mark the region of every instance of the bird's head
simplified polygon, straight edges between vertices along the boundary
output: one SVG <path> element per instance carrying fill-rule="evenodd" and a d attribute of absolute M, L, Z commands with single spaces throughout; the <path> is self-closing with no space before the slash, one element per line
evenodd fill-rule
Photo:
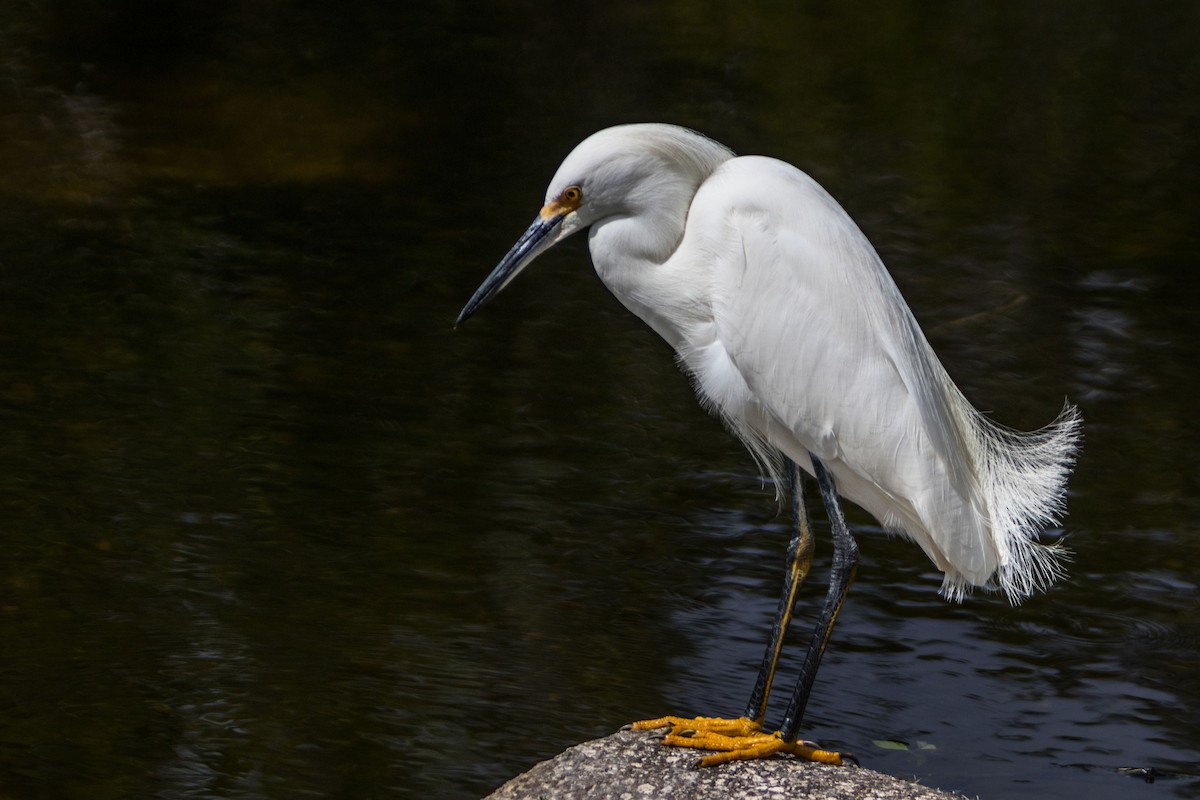
<path fill-rule="evenodd" d="M 549 184 L 544 205 L 531 225 L 480 286 L 459 315 L 456 324 L 462 323 L 492 298 L 541 253 L 577 231 L 615 217 L 675 213 L 680 225 L 697 187 L 719 164 L 733 156 L 727 148 L 691 130 L 666 124 L 633 124 L 604 129 L 583 140 L 565 159 Z"/>

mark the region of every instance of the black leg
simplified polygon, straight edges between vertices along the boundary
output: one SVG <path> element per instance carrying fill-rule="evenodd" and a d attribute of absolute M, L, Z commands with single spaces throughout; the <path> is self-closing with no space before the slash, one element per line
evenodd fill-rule
<path fill-rule="evenodd" d="M 813 536 L 806 507 L 800 471 L 794 462 L 788 461 L 788 476 L 793 499 L 796 526 L 788 547 L 788 568 L 772 631 L 745 715 L 739 719 L 670 716 L 638 721 L 629 726 L 635 730 L 670 728 L 662 740 L 664 744 L 712 751 L 700 760 L 700 766 L 714 766 L 736 760 L 762 758 L 778 753 L 789 753 L 811 761 L 839 765 L 854 758 L 845 754 L 823 750 L 795 738 L 820 660 L 838 612 L 853 579 L 858 559 L 857 547 L 847 528 L 837 497 L 833 479 L 821 463 L 813 457 L 812 464 L 831 523 L 835 545 L 833 567 L 828 594 L 796 687 L 788 706 L 782 730 L 774 734 L 763 733 L 762 725 L 786 630 L 791 620 L 798 590 L 809 572 L 813 551 Z"/>
<path fill-rule="evenodd" d="M 837 617 L 854 577 L 859 558 L 857 545 L 849 531 L 838 498 L 833 478 L 817 458 L 812 457 L 814 472 L 832 529 L 834 552 L 828 592 L 797 683 L 786 712 L 781 731 L 784 741 L 794 741 L 802 720 L 819 665 Z"/>
<path fill-rule="evenodd" d="M 787 570 L 772 630 L 752 694 L 744 716 L 761 725 L 765 716 L 768 698 L 780 656 L 783 640 L 793 612 L 797 592 L 808 574 L 813 554 L 814 542 L 804 497 L 803 479 L 796 464 L 789 460 L 788 465 L 789 488 L 793 501 L 795 528 L 789 543 L 787 554 Z"/>

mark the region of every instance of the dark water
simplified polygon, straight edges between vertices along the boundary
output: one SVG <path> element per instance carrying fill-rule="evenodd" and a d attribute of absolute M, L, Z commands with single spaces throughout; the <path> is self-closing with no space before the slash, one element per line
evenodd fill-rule
<path fill-rule="evenodd" d="M 741 151 L 776 154 L 810 171 L 838 197 L 874 240 L 955 378 L 981 407 L 1021 428 L 1049 421 L 1067 396 L 1082 406 L 1087 430 L 1064 528 L 1075 554 L 1069 579 L 1017 609 L 986 595 L 954 607 L 937 598 L 938 577 L 916 547 L 879 535 L 858 515 L 864 560 L 810 705 L 806 735 L 856 752 L 867 766 L 984 798 L 1200 798 L 1200 568 L 1196 343 L 1200 338 L 1200 7 L 1193 3 L 948 3 L 766 4 L 324 3 L 290 0 L 14 2 L 0 14 L 0 798 L 475 797 L 561 748 L 660 712 L 737 713 L 745 703 L 774 601 L 788 527 L 746 453 L 697 407 L 664 346 L 601 289 L 579 241 L 548 255 L 470 326 L 452 331 L 454 314 L 532 216 L 559 160 L 584 134 L 618 121 L 665 120 L 697 127 Z M 1154 784 L 1117 773 L 1122 766 L 1159 770 Z"/>

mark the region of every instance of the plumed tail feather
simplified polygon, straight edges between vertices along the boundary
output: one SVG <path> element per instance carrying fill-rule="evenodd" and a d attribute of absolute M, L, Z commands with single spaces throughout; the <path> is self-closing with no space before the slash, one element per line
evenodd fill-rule
<path fill-rule="evenodd" d="M 964 434 L 969 441 L 979 488 L 986 502 L 992 536 L 999 558 L 999 565 L 987 588 L 1001 590 L 1014 605 L 1032 594 L 1046 588 L 1063 574 L 1062 562 L 1069 558 L 1069 552 L 1060 544 L 1045 545 L 1039 541 L 1040 533 L 1057 522 L 1063 512 L 1066 482 L 1073 466 L 1081 434 L 1082 421 L 1077 408 L 1067 403 L 1056 420 L 1043 428 L 1030 432 L 1020 432 L 995 423 L 972 408 L 964 401 L 966 416 Z M 971 586 L 961 577 L 948 573 L 941 591 L 948 599 L 960 600 Z"/>

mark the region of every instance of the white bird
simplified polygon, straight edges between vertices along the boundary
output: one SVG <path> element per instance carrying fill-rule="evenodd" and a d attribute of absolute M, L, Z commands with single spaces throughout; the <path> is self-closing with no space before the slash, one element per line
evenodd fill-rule
<path fill-rule="evenodd" d="M 807 174 L 780 160 L 757 156 L 736 157 L 728 148 L 691 130 L 664 124 L 633 124 L 604 129 L 583 140 L 564 160 L 550 183 L 538 217 L 470 299 L 457 320 L 462 323 L 554 243 L 590 226 L 589 247 L 595 270 L 609 291 L 672 346 L 704 406 L 716 412 L 780 486 L 788 473 L 797 521 L 778 615 L 745 717 L 737 720 L 669 717 L 634 724 L 638 727 L 673 726 L 666 743 L 722 751 L 703 760 L 704 765 L 783 751 L 840 764 L 840 757 L 795 740 L 822 653 L 857 565 L 857 547 L 843 520 L 838 494 L 866 509 L 885 527 L 916 542 L 944 575 L 942 594 L 959 601 L 972 586 L 999 589 L 1014 603 L 1051 583 L 1061 572 L 1062 549 L 1039 543 L 1039 533 L 1059 516 L 1082 422 L 1070 403 L 1052 424 L 1028 434 L 997 425 L 977 411 L 951 381 L 872 245 L 840 205 Z M 802 672 L 779 732 L 761 733 L 767 698 L 797 590 L 811 562 L 812 540 L 796 467 L 817 479 L 833 532 L 835 555 L 829 590 Z"/>

